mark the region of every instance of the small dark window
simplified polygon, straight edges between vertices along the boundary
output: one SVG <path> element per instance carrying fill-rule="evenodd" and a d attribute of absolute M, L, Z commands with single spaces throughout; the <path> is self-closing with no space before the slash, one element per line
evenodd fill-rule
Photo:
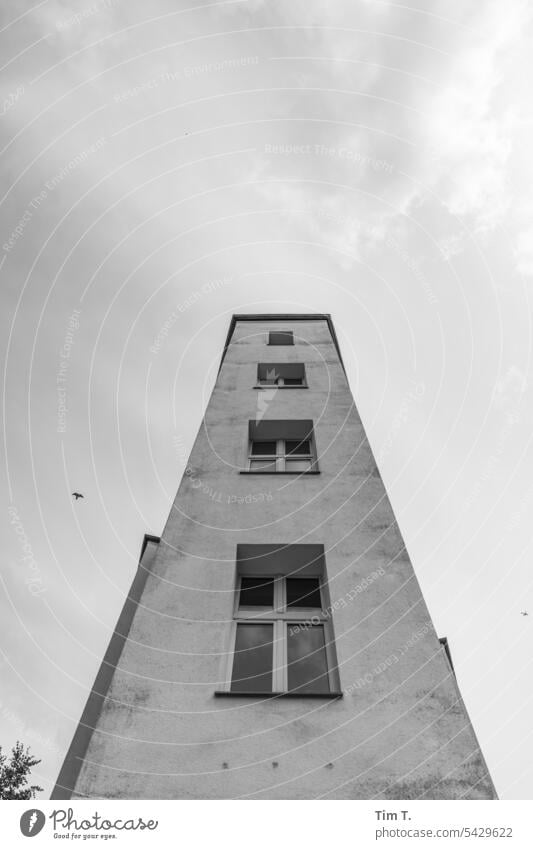
<path fill-rule="evenodd" d="M 277 444 L 276 441 L 253 441 L 252 443 L 251 454 L 255 456 L 266 456 L 276 455 L 276 448 Z"/>
<path fill-rule="evenodd" d="M 261 578 L 241 577 L 241 586 L 239 602 L 239 606 L 263 606 L 272 608 L 274 599 L 274 580 L 271 578 Z"/>
<path fill-rule="evenodd" d="M 319 578 L 287 578 L 286 581 L 287 608 L 301 607 L 310 608 L 322 608 Z"/>
<path fill-rule="evenodd" d="M 285 451 L 286 455 L 305 455 L 307 456 L 311 454 L 311 448 L 309 440 L 298 441 L 292 440 L 285 440 Z"/>
<path fill-rule="evenodd" d="M 293 331 L 277 331 L 273 332 L 269 332 L 269 345 L 294 345 L 293 335 Z"/>

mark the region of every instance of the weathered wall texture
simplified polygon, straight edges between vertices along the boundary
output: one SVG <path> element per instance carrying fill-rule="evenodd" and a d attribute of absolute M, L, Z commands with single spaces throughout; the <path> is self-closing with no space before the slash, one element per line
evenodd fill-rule
<path fill-rule="evenodd" d="M 435 633 L 325 320 L 238 321 L 190 459 L 189 472 L 183 477 L 129 633 L 75 787 L 74 798 L 382 798 L 495 798 L 494 790 L 445 653 Z M 216 698 L 233 610 L 237 543 L 319 543 L 324 544 L 343 699 L 333 700 L 291 698 L 256 700 L 239 696 Z M 259 411 L 268 419 L 313 419 L 321 474 L 297 478 L 239 474 L 246 462 L 248 423 Z M 257 363 L 287 360 L 305 363 L 309 388 L 271 392 L 267 401 L 255 387 Z M 267 329 L 294 329 L 295 347 L 267 347 Z"/>

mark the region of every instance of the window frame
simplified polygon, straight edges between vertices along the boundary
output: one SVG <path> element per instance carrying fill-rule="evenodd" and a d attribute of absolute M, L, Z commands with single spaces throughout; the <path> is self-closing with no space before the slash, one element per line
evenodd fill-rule
<path fill-rule="evenodd" d="M 314 434 L 309 434 L 306 439 L 299 440 L 302 442 L 309 441 L 310 451 L 308 454 L 301 454 L 287 453 L 286 448 L 286 443 L 298 441 L 294 439 L 280 438 L 273 440 L 257 440 L 249 439 L 248 453 L 247 472 L 262 474 L 268 473 L 275 474 L 279 473 L 290 474 L 304 474 L 318 470 L 317 463 L 316 452 L 314 442 Z M 275 454 L 253 454 L 253 444 L 260 441 L 276 442 L 276 450 Z M 292 470 L 286 466 L 288 460 L 309 460 L 309 468 L 304 470 Z M 256 469 L 252 468 L 252 462 L 263 461 L 275 461 L 275 470 L 270 470 Z"/>
<path fill-rule="evenodd" d="M 301 383 L 286 384 L 283 376 L 278 377 L 275 383 L 268 383 L 263 381 L 259 378 L 257 378 L 257 382 L 255 388 L 267 389 L 290 388 L 307 388 L 307 385 L 305 381 L 305 375 L 301 378 Z"/>
<path fill-rule="evenodd" d="M 285 383 L 285 379 L 295 379 L 293 378 L 287 378 L 282 375 L 276 378 L 276 382 L 266 382 L 266 379 L 260 377 L 260 368 L 264 365 L 268 366 L 268 364 L 262 363 L 258 363 L 257 370 L 255 388 L 264 390 L 287 389 L 295 389 L 308 388 L 306 368 L 305 367 L 305 363 L 288 363 L 285 365 L 297 365 L 302 367 L 301 383 L 289 384 Z M 284 364 L 275 363 L 271 365 L 274 369 L 277 366 L 283 368 Z"/>
<path fill-rule="evenodd" d="M 250 577 L 245 574 L 238 575 L 234 598 L 233 615 L 230 629 L 221 694 L 230 694 L 237 697 L 254 695 L 254 691 L 240 691 L 231 689 L 238 624 L 260 623 L 273 625 L 272 661 L 272 690 L 258 693 L 267 696 L 277 695 L 308 696 L 330 698 L 339 696 L 339 680 L 333 629 L 331 619 L 327 612 L 327 591 L 322 575 L 306 576 L 318 579 L 322 608 L 312 607 L 287 608 L 286 599 L 286 579 L 296 576 L 284 574 L 253 575 L 268 580 L 274 580 L 274 598 L 272 607 L 257 606 L 239 607 L 242 577 Z M 302 692 L 288 689 L 288 626 L 301 624 L 304 628 L 323 626 L 329 692 Z"/>

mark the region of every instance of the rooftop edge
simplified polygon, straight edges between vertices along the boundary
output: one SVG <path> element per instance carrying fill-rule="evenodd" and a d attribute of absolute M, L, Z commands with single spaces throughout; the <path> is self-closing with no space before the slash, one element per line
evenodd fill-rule
<path fill-rule="evenodd" d="M 346 372 L 334 326 L 333 321 L 330 314 L 322 313 L 281 313 L 277 314 L 258 313 L 256 314 L 233 314 L 230 323 L 219 367 L 219 371 L 222 366 L 228 348 L 231 342 L 237 321 L 292 321 L 311 320 L 326 321 L 334 344 L 338 354 L 340 363 L 346 375 Z"/>

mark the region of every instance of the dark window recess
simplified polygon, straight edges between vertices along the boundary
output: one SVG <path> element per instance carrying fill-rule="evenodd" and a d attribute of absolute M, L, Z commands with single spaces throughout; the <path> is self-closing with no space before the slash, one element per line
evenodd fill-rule
<path fill-rule="evenodd" d="M 269 345 L 294 345 L 293 335 L 293 331 L 278 331 L 276 332 L 269 332 Z"/>
<path fill-rule="evenodd" d="M 251 454 L 255 456 L 276 455 L 276 441 L 253 441 L 252 444 Z"/>
<path fill-rule="evenodd" d="M 272 692 L 273 652 L 273 624 L 237 624 L 234 660 L 232 674 L 231 691 L 238 692 Z"/>
<path fill-rule="evenodd" d="M 258 578 L 242 577 L 239 604 L 241 607 L 246 606 L 263 606 L 273 608 L 274 590 L 274 582 L 272 578 Z"/>
<path fill-rule="evenodd" d="M 287 636 L 287 646 L 288 690 L 294 692 L 329 693 L 330 689 L 328 674 L 324 628 L 321 624 L 310 626 L 303 623 L 288 625 Z"/>
<path fill-rule="evenodd" d="M 294 440 L 286 440 L 285 446 L 285 451 L 286 455 L 311 455 L 311 448 L 309 440 L 298 441 Z"/>
<path fill-rule="evenodd" d="M 259 384 L 263 386 L 305 386 L 305 365 L 302 363 L 285 363 L 259 363 L 257 379 Z"/>
<path fill-rule="evenodd" d="M 287 608 L 301 607 L 310 608 L 322 608 L 319 578 L 286 578 Z"/>

